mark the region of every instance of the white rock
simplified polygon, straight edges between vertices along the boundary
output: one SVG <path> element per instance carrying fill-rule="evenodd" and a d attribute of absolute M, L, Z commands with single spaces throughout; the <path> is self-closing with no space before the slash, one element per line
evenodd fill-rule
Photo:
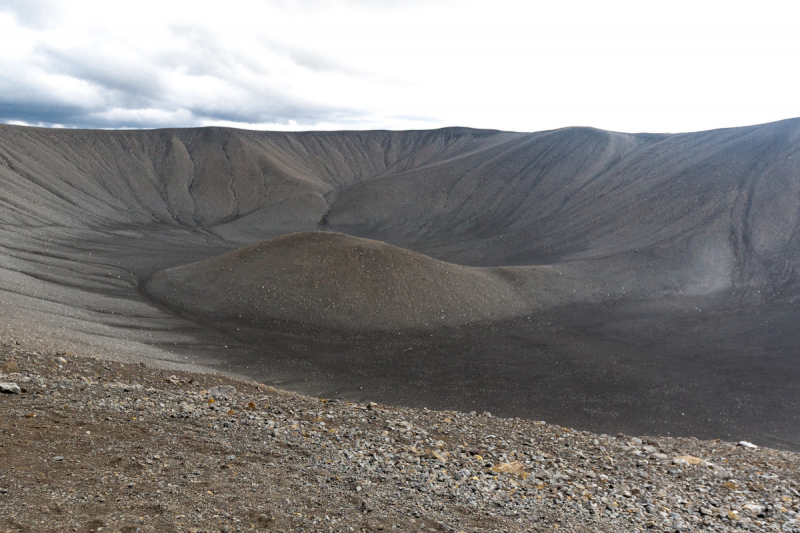
<path fill-rule="evenodd" d="M 750 449 L 756 449 L 759 447 L 758 446 L 750 442 L 746 441 L 742 441 L 738 442 L 738 446 L 741 446 Z"/>
<path fill-rule="evenodd" d="M 232 386 L 228 385 L 220 385 L 208 389 L 207 392 L 208 394 L 216 399 L 225 399 L 233 397 L 237 393 L 236 389 Z"/>
<path fill-rule="evenodd" d="M 17 383 L 9 382 L 2 382 L 0 385 L 0 393 L 9 394 L 21 394 L 21 390 Z"/>
<path fill-rule="evenodd" d="M 757 515 L 763 512 L 764 508 L 763 506 L 755 504 L 747 504 L 743 506 L 743 508 L 749 510 L 752 514 Z"/>

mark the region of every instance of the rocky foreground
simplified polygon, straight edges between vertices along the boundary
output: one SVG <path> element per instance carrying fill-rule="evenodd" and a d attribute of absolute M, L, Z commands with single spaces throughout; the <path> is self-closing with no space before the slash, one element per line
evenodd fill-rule
<path fill-rule="evenodd" d="M 64 353 L 54 354 L 28 350 L 6 343 L 0 351 L 0 532 L 45 532 L 390 531 L 724 531 L 735 530 L 800 532 L 800 455 L 738 443 L 681 439 L 597 435 L 535 421 L 497 418 L 484 414 L 434 411 L 336 402 L 294 394 L 216 374 L 176 372 Z"/>

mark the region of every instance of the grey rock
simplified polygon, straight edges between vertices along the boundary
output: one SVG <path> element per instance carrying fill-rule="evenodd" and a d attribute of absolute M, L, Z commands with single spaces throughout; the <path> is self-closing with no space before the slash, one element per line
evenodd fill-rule
<path fill-rule="evenodd" d="M 782 528 L 783 532 L 796 533 L 800 532 L 800 520 L 793 519 L 784 523 Z"/>
<path fill-rule="evenodd" d="M 472 474 L 470 470 L 465 468 L 460 470 L 456 473 L 455 478 L 457 480 L 461 480 L 466 479 L 472 476 Z"/>
<path fill-rule="evenodd" d="M 233 397 L 237 393 L 236 389 L 232 386 L 228 385 L 220 385 L 208 389 L 206 393 L 218 400 L 221 399 L 228 399 Z"/>
<path fill-rule="evenodd" d="M 0 393 L 7 394 L 21 394 L 21 390 L 17 383 L 9 382 L 0 382 Z"/>
<path fill-rule="evenodd" d="M 754 515 L 758 515 L 764 512 L 764 507 L 761 505 L 753 504 L 747 504 L 743 506 L 743 508 L 749 511 Z"/>

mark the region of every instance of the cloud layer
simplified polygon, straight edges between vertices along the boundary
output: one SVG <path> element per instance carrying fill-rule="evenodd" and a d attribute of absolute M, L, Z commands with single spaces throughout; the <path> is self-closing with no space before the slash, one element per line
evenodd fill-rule
<path fill-rule="evenodd" d="M 564 1 L 552 6 L 507 0 L 449 2 L 343 0 L 191 2 L 102 2 L 98 1 L 0 0 L 0 122 L 102 128 L 220 125 L 276 129 L 426 128 L 453 125 L 529 131 L 574 125 L 588 125 L 621 131 L 684 131 L 747 124 L 800 116 L 799 83 L 792 64 L 800 54 L 800 41 L 794 37 L 792 4 L 760 3 L 758 10 L 730 3 L 716 4 Z"/>

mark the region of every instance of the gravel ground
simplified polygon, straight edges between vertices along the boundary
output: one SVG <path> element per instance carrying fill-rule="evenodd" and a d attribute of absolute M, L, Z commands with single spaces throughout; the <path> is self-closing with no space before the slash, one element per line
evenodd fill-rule
<path fill-rule="evenodd" d="M 0 351 L 0 451 L 0 532 L 116 531 L 121 532 L 310 531 L 722 531 L 735 530 L 800 532 L 800 455 L 739 443 L 685 439 L 598 435 L 530 420 L 497 418 L 490 415 L 345 403 L 299 395 L 217 374 L 189 373 L 102 360 L 77 354 L 34 351 L 5 342 Z"/>

